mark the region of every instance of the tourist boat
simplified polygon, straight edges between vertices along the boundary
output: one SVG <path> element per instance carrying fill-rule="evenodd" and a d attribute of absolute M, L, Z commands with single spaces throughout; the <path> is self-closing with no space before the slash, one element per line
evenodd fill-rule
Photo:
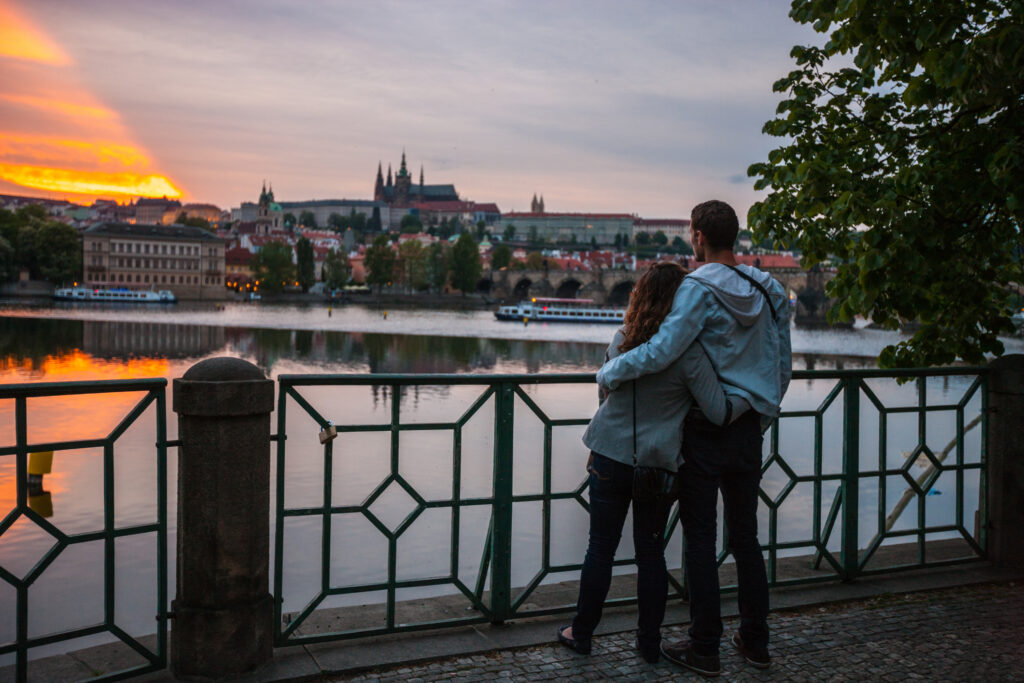
<path fill-rule="evenodd" d="M 622 324 L 626 309 L 608 306 L 598 306 L 590 299 L 533 298 L 528 301 L 521 301 L 517 304 L 501 306 L 495 313 L 497 320 L 532 322 L 596 322 Z"/>
<path fill-rule="evenodd" d="M 53 299 L 68 301 L 146 303 L 174 303 L 178 301 L 172 291 L 166 290 L 140 290 L 125 288 L 95 288 L 80 286 L 56 289 L 53 294 Z"/>

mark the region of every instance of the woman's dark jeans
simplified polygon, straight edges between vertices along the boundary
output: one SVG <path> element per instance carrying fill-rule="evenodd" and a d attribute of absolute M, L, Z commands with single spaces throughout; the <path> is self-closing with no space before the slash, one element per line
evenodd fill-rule
<path fill-rule="evenodd" d="M 601 618 L 603 605 L 610 586 L 613 559 L 631 502 L 633 506 L 633 535 L 637 568 L 637 590 L 639 606 L 638 637 L 642 649 L 656 649 L 660 642 L 660 628 L 664 615 L 667 596 L 667 575 L 663 549 L 663 537 L 670 504 L 632 503 L 633 467 L 592 452 L 589 468 L 590 522 L 589 543 L 581 574 L 577 612 L 572 625 L 574 638 L 579 641 L 589 641 Z"/>

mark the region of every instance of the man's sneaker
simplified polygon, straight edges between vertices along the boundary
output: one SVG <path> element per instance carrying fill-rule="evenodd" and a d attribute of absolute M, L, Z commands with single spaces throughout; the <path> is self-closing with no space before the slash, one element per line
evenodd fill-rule
<path fill-rule="evenodd" d="M 718 677 L 722 671 L 718 654 L 710 655 L 699 655 L 692 650 L 692 644 L 686 639 L 675 644 L 669 645 L 662 641 L 661 652 L 666 659 L 706 677 Z"/>
<path fill-rule="evenodd" d="M 748 647 L 744 642 L 739 632 L 735 632 L 732 638 L 732 643 L 740 654 L 753 666 L 760 669 L 767 669 L 770 665 L 771 659 L 766 648 L 762 649 Z"/>

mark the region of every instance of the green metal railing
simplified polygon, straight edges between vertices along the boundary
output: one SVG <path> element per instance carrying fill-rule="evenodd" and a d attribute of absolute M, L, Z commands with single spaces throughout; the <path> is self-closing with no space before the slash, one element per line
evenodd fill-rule
<path fill-rule="evenodd" d="M 19 519 L 27 519 L 53 537 L 54 544 L 23 577 L 0 566 L 0 579 L 16 590 L 16 636 L 13 642 L 0 643 L 0 655 L 15 653 L 15 676 L 20 683 L 28 679 L 29 651 L 35 648 L 85 636 L 109 633 L 136 652 L 146 663 L 136 667 L 102 676 L 95 680 L 116 680 L 166 668 L 167 538 L 166 463 L 166 380 L 162 379 L 127 380 L 0 385 L 0 400 L 14 400 L 15 443 L 0 445 L 0 458 L 13 455 L 16 463 L 16 504 L 0 522 L 0 539 Z M 102 447 L 103 529 L 77 533 L 67 533 L 33 510 L 28 504 L 28 462 L 30 452 L 60 451 Z M 36 637 L 29 637 L 30 589 L 64 550 L 71 546 L 93 542 L 103 544 L 103 618 L 99 623 Z M 143 396 L 106 437 L 43 443 L 28 441 L 28 399 L 106 394 L 144 391 Z M 157 484 L 156 521 L 152 523 L 118 526 L 115 521 L 114 444 L 154 403 L 156 418 L 155 451 Z M 157 582 L 153 604 L 157 630 L 155 651 L 149 649 L 119 626 L 115 620 L 116 573 L 115 568 L 115 539 L 146 533 L 155 533 Z"/>
<path fill-rule="evenodd" d="M 562 428 L 588 424 L 591 414 L 567 419 L 550 417 L 524 390 L 524 386 L 594 383 L 593 374 L 534 375 L 282 375 L 279 379 L 274 587 L 277 645 L 308 643 L 572 611 L 574 604 L 535 607 L 526 603 L 551 574 L 578 571 L 582 564 L 557 564 L 552 561 L 552 503 L 571 499 L 587 510 L 586 478 L 569 490 L 552 490 L 552 432 Z M 833 383 L 822 402 L 812 409 L 784 411 L 770 429 L 763 473 L 777 466 L 789 480 L 774 497 L 760 491 L 768 516 L 768 539 L 762 539 L 772 586 L 852 579 L 867 574 L 971 561 L 984 557 L 984 538 L 968 533 L 964 519 L 965 473 L 977 469 L 980 479 L 979 534 L 984 534 L 985 438 L 987 431 L 987 369 L 961 367 L 919 370 L 851 370 L 794 372 L 793 382 L 808 380 Z M 286 507 L 287 415 L 290 402 L 323 429 L 334 420 L 338 438 L 323 445 L 323 498 L 318 506 Z M 387 562 L 378 580 L 357 584 L 331 584 L 332 522 L 338 515 L 361 515 L 387 539 Z M 388 475 L 357 505 L 333 504 L 333 469 L 339 443 L 343 449 L 347 433 L 378 432 L 390 434 Z M 450 560 L 446 575 L 404 581 L 397 578 L 398 539 L 424 511 L 435 507 L 451 511 Z M 401 473 L 400 433 L 421 430 L 450 431 L 453 435 L 451 496 L 427 500 Z M 283 607 L 285 521 L 297 518 L 320 520 L 319 590 L 303 608 L 286 616 Z M 317 410 L 303 392 L 313 387 L 387 387 L 391 392 L 390 421 L 382 424 L 352 424 Z M 493 398 L 493 487 L 490 496 L 464 497 L 461 491 L 463 428 Z M 408 386 L 479 386 L 482 392 L 459 417 L 447 422 L 403 422 L 399 395 Z M 307 621 L 329 597 L 384 592 L 386 606 L 383 623 L 373 627 L 303 633 Z M 543 465 L 541 491 L 517 495 L 512 488 L 517 402 L 543 425 Z M 524 586 L 512 586 L 513 533 L 512 512 L 515 503 L 538 503 L 542 505 L 541 568 Z M 470 613 L 465 616 L 409 623 L 396 620 L 396 595 L 402 589 L 448 586 L 466 599 Z M 483 507 L 491 517 L 475 579 L 460 575 L 460 516 L 464 510 Z M 813 486 L 813 517 L 809 539 L 779 541 L 779 510 L 795 487 L 803 483 Z M 799 475 L 780 448 L 780 427 L 800 418 L 813 420 L 813 473 Z M 899 467 L 888 466 L 887 430 L 890 417 L 906 413 L 917 415 L 917 446 Z M 955 524 L 927 525 L 925 498 L 943 472 L 955 472 Z M 893 515 L 886 517 L 887 476 L 905 480 L 912 498 L 917 497 L 918 522 L 910 529 L 893 529 Z M 415 507 L 393 530 L 379 520 L 370 508 L 389 487 L 399 485 L 415 502 Z M 842 465 L 832 472 L 823 466 L 824 418 L 833 405 L 842 410 Z M 878 568 L 869 565 L 885 541 L 913 537 L 917 547 L 915 560 Z M 950 376 L 969 377 L 970 384 L 956 403 L 928 404 L 928 380 Z M 886 406 L 869 384 L 875 380 L 917 382 L 914 405 Z M 876 478 L 878 495 L 877 528 L 871 541 L 862 545 L 860 496 Z M 938 455 L 926 443 L 929 415 L 955 419 L 955 441 Z M 929 559 L 926 542 L 934 534 L 959 535 L 970 550 L 965 557 Z M 980 452 L 975 463 L 965 457 L 965 414 L 974 397 L 980 397 L 980 412 L 970 425 L 980 425 Z M 861 437 L 861 416 L 868 405 L 878 413 L 877 464 L 870 457 L 873 447 Z M 811 556 L 800 576 L 780 577 L 780 566 L 804 549 Z M 927 476 L 913 477 L 910 470 L 919 457 L 927 458 Z M 686 592 L 682 581 L 670 576 L 670 590 L 679 598 Z M 823 510 L 823 489 L 837 486 L 826 514 Z M 666 545 L 679 523 L 674 511 L 665 531 Z M 723 539 L 719 563 L 728 559 L 728 538 Z M 607 604 L 632 604 L 636 597 L 620 597 Z M 947 464 L 943 458 L 955 448 L 955 461 Z M 630 565 L 633 559 L 619 559 L 615 565 Z M 840 539 L 832 539 L 838 523 Z"/>

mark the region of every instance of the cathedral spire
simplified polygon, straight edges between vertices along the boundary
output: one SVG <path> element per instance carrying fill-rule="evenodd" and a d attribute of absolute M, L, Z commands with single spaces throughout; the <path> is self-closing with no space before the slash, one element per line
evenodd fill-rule
<path fill-rule="evenodd" d="M 404 177 L 408 175 L 408 172 L 406 162 L 406 157 L 404 149 L 403 149 L 400 168 L 398 172 L 397 177 Z"/>
<path fill-rule="evenodd" d="M 392 171 L 390 163 L 389 165 L 389 169 L 388 169 L 386 186 L 390 188 L 392 185 Z"/>
<path fill-rule="evenodd" d="M 378 162 L 378 170 L 375 181 L 374 194 L 374 201 L 382 201 L 384 192 L 384 184 L 381 161 Z"/>
<path fill-rule="evenodd" d="M 423 167 L 421 164 L 420 175 L 420 182 L 421 190 L 424 184 L 424 172 Z"/>

